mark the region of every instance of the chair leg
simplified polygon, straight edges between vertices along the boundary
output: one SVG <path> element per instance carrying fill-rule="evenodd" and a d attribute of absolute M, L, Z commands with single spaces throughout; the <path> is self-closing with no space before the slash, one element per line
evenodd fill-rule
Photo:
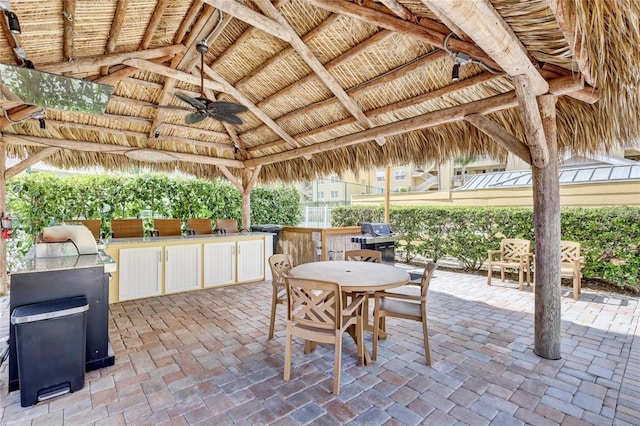
<path fill-rule="evenodd" d="M 504 267 L 500 267 L 501 279 L 502 282 L 506 281 L 505 280 L 505 269 Z"/>
<path fill-rule="evenodd" d="M 523 291 L 524 287 L 523 280 L 523 268 L 521 265 L 518 270 L 519 272 L 519 290 L 522 291 Z"/>
<path fill-rule="evenodd" d="M 365 365 L 364 348 L 364 326 L 362 316 L 358 316 L 356 325 L 357 345 L 357 353 L 359 361 L 359 365 L 363 366 Z"/>
<path fill-rule="evenodd" d="M 273 286 L 272 302 L 271 311 L 270 326 L 268 340 L 272 339 L 274 336 L 274 330 L 276 313 L 277 301 L 277 296 L 278 290 L 276 286 Z"/>
<path fill-rule="evenodd" d="M 574 273 L 573 282 L 573 297 L 575 301 L 579 300 L 580 288 L 581 284 L 580 281 L 580 277 Z"/>
<path fill-rule="evenodd" d="M 339 395 L 340 389 L 340 379 L 341 365 L 341 361 L 342 353 L 341 355 L 342 345 L 342 333 L 338 332 L 335 343 L 335 349 L 334 372 L 334 379 L 333 392 L 335 395 Z"/>
<path fill-rule="evenodd" d="M 292 341 L 292 324 L 288 322 L 286 332 L 285 351 L 284 370 L 283 378 L 286 382 L 290 379 L 291 369 Z"/>
<path fill-rule="evenodd" d="M 380 317 L 376 307 L 374 311 L 373 331 L 372 346 L 372 360 L 377 360 L 378 341 L 379 337 L 379 330 L 381 318 Z"/>
<path fill-rule="evenodd" d="M 426 364 L 430 366 L 431 364 L 430 350 L 429 341 L 427 322 L 426 314 L 422 322 L 423 326 L 423 330 L 424 344 L 426 359 Z"/>
<path fill-rule="evenodd" d="M 492 272 L 492 265 L 489 261 L 488 268 L 488 270 L 487 285 L 491 286 Z"/>

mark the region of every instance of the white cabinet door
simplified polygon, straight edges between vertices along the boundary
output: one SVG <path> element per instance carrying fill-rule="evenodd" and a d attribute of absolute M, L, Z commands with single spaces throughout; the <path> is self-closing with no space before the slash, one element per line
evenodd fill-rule
<path fill-rule="evenodd" d="M 119 249 L 119 263 L 118 267 L 119 273 L 119 301 L 146 297 L 160 295 L 162 290 L 161 286 L 162 282 L 162 251 L 160 247 L 152 247 L 148 248 Z"/>
<path fill-rule="evenodd" d="M 165 246 L 165 293 L 172 293 L 201 288 L 201 245 L 192 245 Z"/>
<path fill-rule="evenodd" d="M 235 262 L 236 242 L 221 242 L 219 243 L 204 244 L 204 287 L 210 287 L 235 283 L 236 274 L 235 269 Z"/>
<path fill-rule="evenodd" d="M 264 280 L 264 240 L 251 240 L 247 241 L 238 241 L 237 245 L 237 282 L 258 281 Z"/>

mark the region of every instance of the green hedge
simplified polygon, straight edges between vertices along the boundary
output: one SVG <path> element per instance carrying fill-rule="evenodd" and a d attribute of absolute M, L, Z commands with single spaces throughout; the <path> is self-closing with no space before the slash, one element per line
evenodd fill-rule
<path fill-rule="evenodd" d="M 185 221 L 189 218 L 232 218 L 241 223 L 241 194 L 232 184 L 224 180 L 209 181 L 183 177 L 172 177 L 160 174 L 120 175 L 101 174 L 88 176 L 78 175 L 63 177 L 48 173 L 21 174 L 7 181 L 7 207 L 15 219 L 14 238 L 8 243 L 10 267 L 32 244 L 32 236 L 41 231 L 43 227 L 61 223 L 63 219 L 78 218 L 102 218 L 102 231 L 109 232 L 109 223 L 112 218 L 145 217 L 145 230 L 151 230 L 153 217 L 175 217 Z M 299 194 L 296 188 L 279 186 L 257 187 L 251 193 L 251 223 L 256 224 L 273 223 L 292 226 L 300 223 Z"/>
<path fill-rule="evenodd" d="M 392 228 L 403 236 L 397 251 L 407 262 L 419 255 L 436 261 L 446 256 L 458 259 L 467 270 L 478 270 L 486 260 L 488 249 L 498 249 L 501 238 L 525 238 L 535 242 L 533 224 L 533 210 L 528 208 L 439 207 L 391 207 L 390 220 Z M 562 208 L 561 213 L 562 239 L 580 242 L 585 262 L 583 273 L 584 278 L 598 278 L 624 288 L 640 291 L 640 209 L 632 207 L 590 208 Z M 382 222 L 384 214 L 383 207 L 352 206 L 335 208 L 332 212 L 332 226 L 357 226 L 362 222 Z"/>

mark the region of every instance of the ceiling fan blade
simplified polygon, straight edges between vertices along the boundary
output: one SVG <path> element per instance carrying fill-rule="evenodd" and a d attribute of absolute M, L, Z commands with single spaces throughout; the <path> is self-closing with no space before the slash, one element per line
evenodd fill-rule
<path fill-rule="evenodd" d="M 247 111 L 247 108 L 244 106 L 236 103 L 223 101 L 214 101 L 207 104 L 207 109 L 210 110 L 214 109 L 217 114 L 235 114 Z"/>
<path fill-rule="evenodd" d="M 238 117 L 232 114 L 224 114 L 209 112 L 208 115 L 210 117 L 225 123 L 236 125 L 240 125 L 244 122 Z"/>
<path fill-rule="evenodd" d="M 170 109 L 188 111 L 193 111 L 193 108 L 187 107 L 178 106 L 166 105 L 149 105 L 152 107 L 166 109 Z"/>
<path fill-rule="evenodd" d="M 194 108 L 199 110 L 206 109 L 206 104 L 197 99 L 191 97 L 183 93 L 179 92 L 174 92 L 175 96 L 194 107 Z"/>
<path fill-rule="evenodd" d="M 207 116 L 208 115 L 202 112 L 194 112 L 190 114 L 188 114 L 185 118 L 185 122 L 188 124 L 194 124 L 204 120 Z"/>

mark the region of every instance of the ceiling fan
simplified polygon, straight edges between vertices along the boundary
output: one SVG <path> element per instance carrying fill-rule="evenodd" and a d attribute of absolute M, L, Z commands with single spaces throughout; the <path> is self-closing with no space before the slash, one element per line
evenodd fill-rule
<path fill-rule="evenodd" d="M 204 96 L 204 55 L 208 52 L 208 48 L 207 44 L 203 42 L 198 42 L 195 49 L 201 54 L 200 81 L 200 97 L 192 97 L 184 93 L 176 92 L 173 94 L 178 98 L 192 107 L 172 106 L 157 106 L 161 108 L 193 111 L 185 117 L 185 122 L 188 124 L 198 123 L 208 117 L 227 123 L 237 125 L 243 124 L 243 121 L 236 114 L 246 111 L 246 107 L 237 103 L 222 101 L 211 101 Z"/>

